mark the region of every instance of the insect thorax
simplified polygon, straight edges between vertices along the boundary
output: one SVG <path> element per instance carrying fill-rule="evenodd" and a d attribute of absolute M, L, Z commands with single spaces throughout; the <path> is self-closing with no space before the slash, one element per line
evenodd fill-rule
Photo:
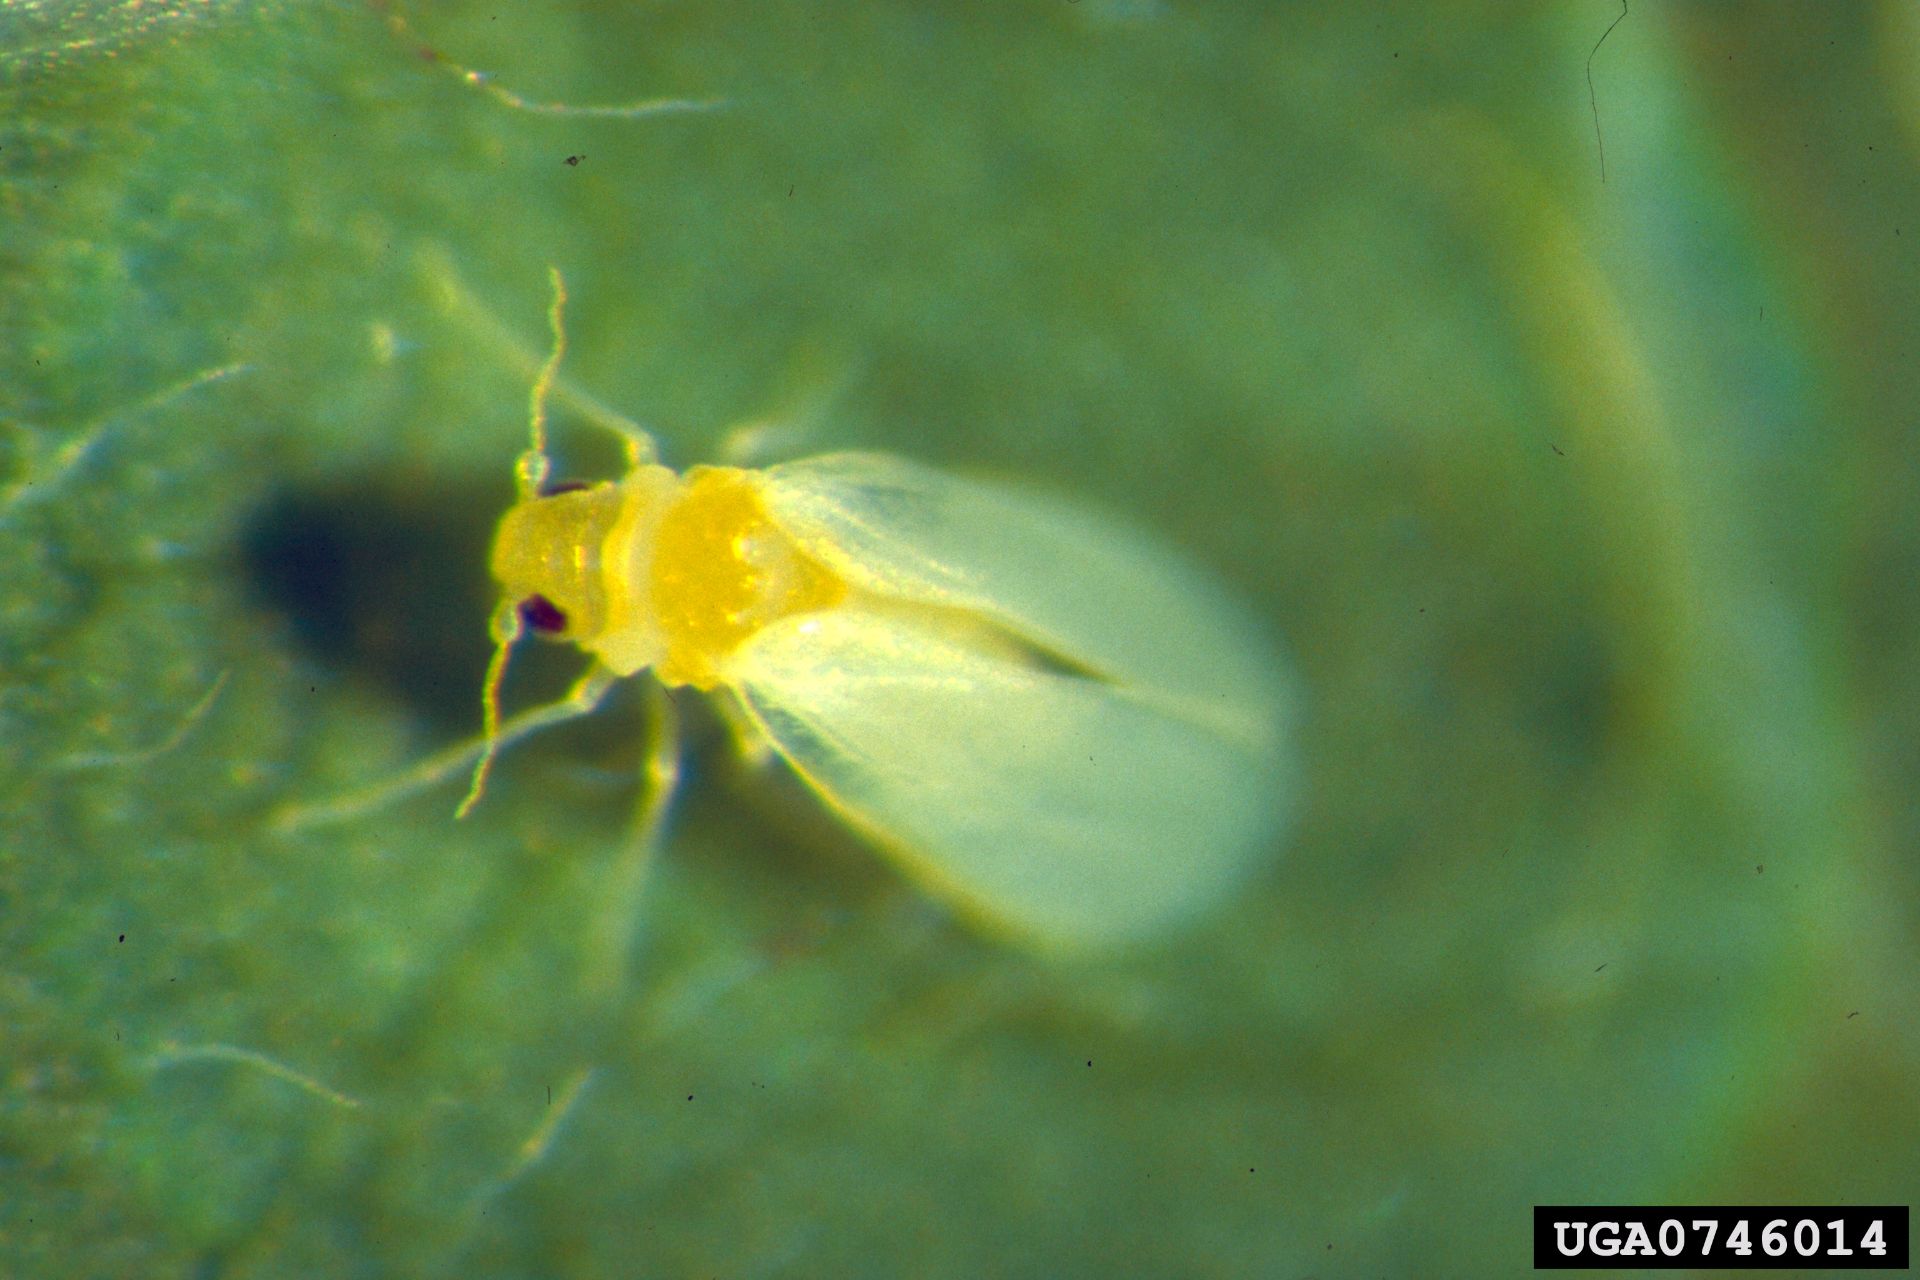
<path fill-rule="evenodd" d="M 662 466 L 640 467 L 621 481 L 522 501 L 504 515 L 495 540 L 491 565 L 510 602 L 539 601 L 558 613 L 562 625 L 537 628 L 595 654 L 608 668 L 624 676 L 653 665 L 663 683 L 710 688 L 722 682 L 725 661 L 752 633 L 785 616 L 831 607 L 846 597 L 847 586 L 774 522 L 761 499 L 756 474 L 732 468 L 695 467 L 682 478 Z"/>
<path fill-rule="evenodd" d="M 666 511 L 655 534 L 650 579 L 654 619 L 667 645 L 658 673 L 663 682 L 709 688 L 722 682 L 725 660 L 752 634 L 783 617 L 830 608 L 847 597 L 847 584 L 798 545 L 770 516 L 760 496 L 760 481 L 754 473 L 732 468 L 698 467 L 688 471 L 684 489 Z"/>

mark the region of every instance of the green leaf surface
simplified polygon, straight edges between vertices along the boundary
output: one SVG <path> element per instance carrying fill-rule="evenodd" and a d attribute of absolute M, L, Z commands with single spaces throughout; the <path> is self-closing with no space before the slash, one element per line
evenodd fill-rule
<path fill-rule="evenodd" d="M 1914 520 L 1920 31 L 1903 6 L 1634 9 L 1596 51 L 1607 7 L 1175 5 L 1144 0 L 966 4 L 122 2 L 0 2 L 0 1272 L 9 1276 L 1500 1275 L 1525 1269 L 1533 1203 L 1910 1203 L 1920 1182 L 1920 808 L 1920 524 Z M 1301 696 L 1302 797 L 1268 871 L 1202 926 L 1121 957 L 1061 963 L 974 937 L 783 779 L 740 767 L 697 705 L 686 789 L 613 990 L 586 979 L 638 782 L 645 717 L 636 697 L 505 756 L 484 803 L 456 825 L 457 785 L 291 835 L 274 814 L 370 784 L 475 731 L 486 641 L 485 541 L 507 500 L 544 331 L 548 264 L 566 273 L 571 345 L 554 426 L 567 472 L 618 469 L 585 420 L 599 401 L 654 427 L 677 466 L 710 458 L 730 426 L 768 419 L 797 453 L 866 446 L 1045 484 L 1115 508 L 1218 569 L 1286 645 Z M 511 705 L 553 695 L 578 662 L 551 650 L 515 669 Z M 596 117 L 525 108 L 711 100 L 710 109 Z"/>

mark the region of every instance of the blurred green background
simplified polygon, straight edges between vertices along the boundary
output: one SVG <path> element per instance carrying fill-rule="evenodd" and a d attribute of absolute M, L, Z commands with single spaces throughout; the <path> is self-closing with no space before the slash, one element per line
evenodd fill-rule
<path fill-rule="evenodd" d="M 1532 1203 L 1911 1203 L 1920 1189 L 1920 476 L 1920 153 L 1920 19 L 1910 4 L 1641 6 L 1610 5 L 1073 3 L 446 3 L 20 0 L 0 4 L 0 1272 L 10 1276 L 1507 1275 L 1527 1269 Z M 582 984 L 583 936 L 635 794 L 638 700 L 508 755 L 482 808 L 455 826 L 456 786 L 295 838 L 267 829 L 275 808 L 370 781 L 474 730 L 485 636 L 484 542 L 509 490 L 553 262 L 572 285 L 570 380 L 658 429 L 674 462 L 700 461 L 729 424 L 773 414 L 800 424 L 799 452 L 860 445 L 1033 479 L 1117 507 L 1215 567 L 1269 619 L 1297 674 L 1302 789 L 1270 870 L 1204 926 L 1110 960 L 1046 962 L 974 938 L 796 795 L 733 769 L 711 724 L 642 911 L 629 981 L 611 996 Z M 725 99 L 721 110 L 632 120 L 530 114 L 461 81 L 456 63 L 534 100 Z M 564 682 L 575 664 L 553 651 L 515 673 L 512 702 Z M 563 409 L 557 424 L 574 471 L 612 467 Z"/>

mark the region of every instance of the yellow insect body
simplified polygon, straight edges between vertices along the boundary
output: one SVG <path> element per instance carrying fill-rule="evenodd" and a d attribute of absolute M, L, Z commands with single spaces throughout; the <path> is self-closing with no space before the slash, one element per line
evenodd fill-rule
<path fill-rule="evenodd" d="M 462 815 L 479 799 L 495 752 L 529 733 L 591 711 L 617 680 L 651 669 L 660 686 L 690 686 L 725 701 L 747 746 L 782 757 L 824 802 L 977 924 L 1043 947 L 1093 947 L 1142 937 L 1221 901 L 1273 845 L 1288 783 L 1285 688 L 1277 660 L 1248 614 L 1199 568 L 1115 520 L 1048 494 L 945 474 L 886 454 L 841 452 L 755 470 L 698 466 L 681 475 L 660 464 L 646 432 L 599 412 L 592 417 L 627 440 L 630 470 L 619 482 L 546 488 L 545 408 L 564 350 L 562 282 L 554 271 L 553 348 L 531 391 L 531 445 L 518 465 L 520 498 L 499 523 L 490 564 L 503 592 L 484 700 L 485 734 L 352 796 L 282 812 L 281 829 L 345 819 L 477 763 Z M 632 844 L 608 885 L 595 980 L 616 983 L 626 955 L 623 937 L 678 774 L 672 703 L 655 696 L 648 770 L 652 785 Z M 578 645 L 595 660 L 565 699 L 500 721 L 498 695 L 510 648 L 527 629 Z"/>
<path fill-rule="evenodd" d="M 663 684 L 709 690 L 725 682 L 724 666 L 748 636 L 785 616 L 830 608 L 846 598 L 847 586 L 784 533 L 765 510 L 756 473 L 734 468 L 696 467 L 683 479 L 664 466 L 636 467 L 624 480 L 521 502 L 504 516 L 495 542 L 492 569 L 510 599 L 544 598 L 566 618 L 565 629 L 554 634 L 595 655 L 614 674 L 627 677 L 651 666 Z"/>
<path fill-rule="evenodd" d="M 491 561 L 507 602 L 538 631 L 579 645 L 614 677 L 651 668 L 659 680 L 735 698 L 747 724 L 835 809 L 897 856 L 910 872 L 979 921 L 1041 944 L 1096 945 L 1137 936 L 1212 903 L 1237 882 L 1271 831 L 1283 784 L 1280 685 L 1274 660 L 1241 610 L 1192 566 L 1112 521 L 1057 499 L 948 475 L 886 455 L 847 452 L 756 470 L 638 465 L 622 481 L 524 499 L 502 518 Z"/>

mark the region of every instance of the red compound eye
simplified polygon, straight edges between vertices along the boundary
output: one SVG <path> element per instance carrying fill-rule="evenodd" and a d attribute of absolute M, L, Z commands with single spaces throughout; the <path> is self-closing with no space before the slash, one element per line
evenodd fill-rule
<path fill-rule="evenodd" d="M 564 631 L 567 625 L 567 618 L 564 612 L 542 595 L 532 595 L 520 601 L 517 607 L 521 621 L 532 632 L 542 635 L 556 635 Z"/>

